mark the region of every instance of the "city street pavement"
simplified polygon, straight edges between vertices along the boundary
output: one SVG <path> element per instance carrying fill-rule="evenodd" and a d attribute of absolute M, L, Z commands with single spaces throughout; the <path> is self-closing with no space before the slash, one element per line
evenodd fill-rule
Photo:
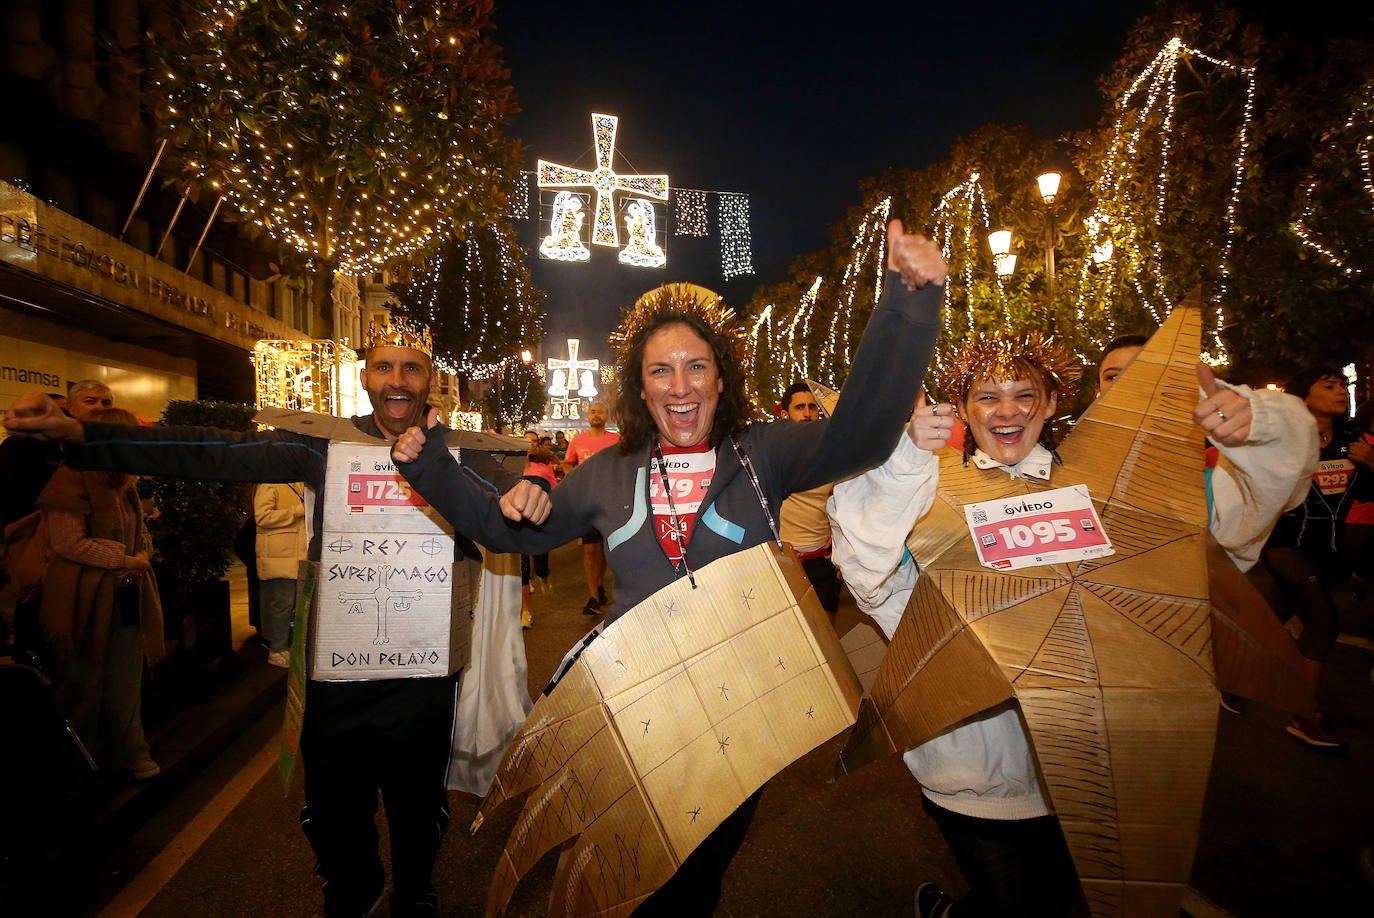
<path fill-rule="evenodd" d="M 1374 843 L 1374 691 L 1369 619 L 1352 613 L 1323 685 L 1323 702 L 1330 718 L 1351 743 L 1347 757 L 1321 756 L 1284 735 L 1282 713 L 1252 705 L 1244 715 L 1221 714 L 1207 805 L 1187 911 L 1199 918 L 1215 915 L 1374 914 L 1374 892 L 1359 873 L 1359 847 Z M 317 915 L 319 902 L 311 852 L 296 822 L 302 801 L 299 774 L 287 792 L 273 766 L 274 736 L 281 712 L 279 703 L 240 730 L 238 739 L 147 815 L 142 827 L 107 841 L 103 852 L 66 860 L 59 882 L 45 884 L 41 914 L 143 915 L 154 918 Z M 933 823 L 921 811 L 917 787 L 896 756 L 837 781 L 832 768 L 844 737 L 838 737 L 787 769 L 769 784 L 746 842 L 729 871 L 718 916 L 911 915 L 913 892 L 922 880 L 935 879 L 957 894 L 963 882 Z M 469 837 L 475 800 L 451 794 L 453 819 L 435 875 L 444 915 L 482 915 L 487 882 L 519 807 L 511 804 Z M 553 591 L 534 596 L 535 627 L 526 633 L 531 691 L 538 692 L 563 654 L 594 623 L 579 612 L 586 599 L 579 545 L 571 544 L 553 554 Z M 544 916 L 557 853 L 553 853 L 521 884 L 508 915 Z M 258 648 L 249 646 L 235 684 L 272 679 Z M 175 737 L 152 725 L 154 752 L 161 759 Z M 859 618 L 847 596 L 837 624 L 842 632 Z M 204 721 L 228 716 L 206 711 Z"/>

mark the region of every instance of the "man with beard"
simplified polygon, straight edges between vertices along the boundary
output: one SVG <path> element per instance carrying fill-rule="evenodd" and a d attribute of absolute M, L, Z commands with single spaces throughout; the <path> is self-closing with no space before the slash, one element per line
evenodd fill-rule
<path fill-rule="evenodd" d="M 393 875 L 392 916 L 435 915 L 439 906 L 431 881 L 432 867 L 449 818 L 445 783 L 458 682 L 458 674 L 445 677 L 383 679 L 347 682 L 308 680 L 300 745 L 305 775 L 305 803 L 300 822 L 317 855 L 317 871 L 322 878 L 326 917 L 370 915 L 386 887 L 374 816 L 380 789 L 390 830 Z M 243 433 L 192 427 L 139 428 L 105 424 L 84 424 L 53 409 L 45 395 L 28 395 L 17 401 L 3 421 L 9 433 L 65 443 L 67 460 L 74 467 L 188 478 L 258 482 L 304 482 L 308 490 L 309 560 L 321 559 L 328 438 L 282 429 Z M 395 319 L 387 327 L 369 326 L 361 381 L 375 410 L 372 415 L 352 418 L 353 427 L 380 442 L 389 442 L 425 417 L 433 373 L 430 330 Z M 463 449 L 462 471 L 494 492 L 514 485 L 546 500 L 543 490 L 505 470 L 491 452 Z M 476 546 L 460 533 L 455 533 L 455 562 L 481 556 Z"/>

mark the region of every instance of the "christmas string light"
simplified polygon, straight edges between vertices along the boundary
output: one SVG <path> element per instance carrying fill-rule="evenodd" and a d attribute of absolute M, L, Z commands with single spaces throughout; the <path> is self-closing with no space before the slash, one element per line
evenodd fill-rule
<path fill-rule="evenodd" d="M 720 229 L 722 273 L 727 279 L 738 275 L 753 274 L 751 238 L 749 223 L 749 199 L 745 194 L 720 193 Z"/>
<path fill-rule="evenodd" d="M 885 255 L 886 229 L 892 199 L 884 198 L 870 210 L 851 248 L 851 252 L 840 281 L 840 286 L 827 337 L 821 344 L 822 348 L 817 365 L 817 374 L 822 377 L 820 381 L 834 388 L 840 388 L 840 376 L 847 372 L 851 362 L 852 347 L 862 330 L 855 328 L 855 297 L 859 288 L 859 276 L 864 267 L 876 262 L 879 280 L 874 290 L 879 290 L 886 259 Z M 819 287 L 813 284 L 812 291 Z"/>
<path fill-rule="evenodd" d="M 1374 176 L 1371 169 L 1371 148 L 1374 144 L 1374 83 L 1369 83 L 1362 87 L 1362 103 L 1349 115 L 1340 129 L 1332 132 L 1328 144 L 1328 159 L 1338 156 L 1339 147 L 1351 131 L 1357 134 L 1355 150 L 1360 164 L 1361 184 L 1365 194 L 1364 214 L 1367 218 L 1374 209 Z M 1290 227 L 1303 245 L 1316 252 L 1330 265 L 1347 277 L 1361 276 L 1363 269 L 1351 263 L 1352 256 L 1349 251 L 1337 251 L 1337 243 L 1325 241 L 1323 237 L 1310 227 L 1315 213 L 1314 195 L 1320 183 L 1314 176 L 1304 185 L 1300 215 Z"/>
<path fill-rule="evenodd" d="M 1132 291 L 1157 324 L 1170 309 L 1171 281 L 1165 274 L 1162 237 L 1168 218 L 1176 111 L 1178 63 L 1184 55 L 1245 78 L 1244 110 L 1237 130 L 1224 219 L 1224 233 L 1216 264 L 1217 283 L 1212 287 L 1206 359 L 1223 364 L 1229 359 L 1219 333 L 1225 325 L 1224 303 L 1229 292 L 1232 256 L 1239 231 L 1238 211 L 1250 145 L 1256 86 L 1256 68 L 1227 62 L 1188 46 L 1176 37 L 1170 39 L 1117 100 L 1117 112 L 1103 172 L 1096 181 L 1098 204 L 1087 222 L 1092 258 L 1084 259 L 1079 296 L 1074 310 L 1081 328 L 1092 318 L 1105 319 L 1109 335 L 1115 324 L 1109 312 L 1101 306 L 1089 317 L 1090 304 L 1114 302 L 1114 292 L 1123 286 Z M 1157 144 L 1159 166 L 1148 179 L 1139 172 L 1147 144 Z M 1089 271 L 1100 268 L 1096 284 L 1089 284 Z"/>
<path fill-rule="evenodd" d="M 707 193 L 699 190 L 677 188 L 674 193 L 675 235 L 690 237 L 705 237 L 708 233 Z"/>
<path fill-rule="evenodd" d="M 966 181 L 948 190 L 933 207 L 932 216 L 935 221 L 934 236 L 948 265 L 961 264 L 963 307 L 965 331 L 957 333 L 952 326 L 957 309 L 955 300 L 958 284 L 947 282 L 943 294 L 943 313 L 944 332 L 947 341 L 955 342 L 965 334 L 974 330 L 974 313 L 969 298 L 974 287 L 975 272 L 991 228 L 985 192 L 981 183 L 981 172 L 971 172 Z M 1005 295 L 1002 277 L 994 273 L 994 281 L 1000 298 Z M 940 348 L 940 354 L 951 352 L 952 348 Z M 956 253 L 955 244 L 956 235 L 961 244 Z M 943 358 L 937 356 L 937 364 Z"/>
<path fill-rule="evenodd" d="M 522 170 L 519 174 L 514 186 L 513 194 L 508 203 L 507 215 L 509 219 L 518 220 L 527 219 L 529 215 L 530 201 L 528 182 L 528 176 L 533 174 Z"/>
<path fill-rule="evenodd" d="M 153 47 L 178 56 L 174 67 L 162 61 L 148 71 L 163 99 L 159 127 L 178 153 L 183 182 L 212 192 L 271 237 L 319 262 L 349 273 L 371 272 L 429 245 L 494 203 L 490 193 L 515 149 L 499 133 L 507 114 L 503 106 L 471 104 L 494 89 L 480 81 L 464 84 L 460 95 L 450 96 L 471 56 L 482 51 L 465 5 L 438 1 L 425 10 L 397 13 L 387 20 L 394 28 L 374 31 L 368 53 L 340 50 L 323 60 L 319 49 L 356 42 L 357 27 L 349 21 L 350 7 L 323 3 L 268 5 L 239 0 L 213 0 L 197 9 L 185 32 L 192 51 L 172 41 Z M 369 131 L 368 163 L 360 163 L 353 144 L 302 143 L 326 121 L 364 111 L 380 114 Z M 244 75 L 243 46 L 273 42 L 273 58 L 288 64 Z M 382 108 L 375 104 L 378 65 L 399 100 Z M 181 60 L 191 51 L 205 59 L 192 72 L 180 73 Z M 402 63 L 418 56 L 423 48 L 424 68 Z"/>
<path fill-rule="evenodd" d="M 256 385 L 256 404 L 258 408 L 272 407 L 344 417 L 354 414 L 360 398 L 356 353 L 338 341 L 307 339 L 262 339 L 255 344 L 251 357 L 255 369 Z"/>

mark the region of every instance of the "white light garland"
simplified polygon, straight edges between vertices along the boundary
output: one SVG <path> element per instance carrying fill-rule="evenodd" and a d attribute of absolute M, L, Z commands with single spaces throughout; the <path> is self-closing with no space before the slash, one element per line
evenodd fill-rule
<path fill-rule="evenodd" d="M 1361 103 L 1347 118 L 1341 129 L 1332 132 L 1328 148 L 1335 154 L 1340 143 L 1353 131 L 1356 135 L 1355 151 L 1360 163 L 1361 184 L 1365 194 L 1365 216 L 1374 215 L 1374 176 L 1371 169 L 1371 149 L 1374 145 L 1374 82 L 1363 86 Z M 1315 209 L 1313 200 L 1320 181 L 1313 177 L 1304 187 L 1300 215 L 1291 227 L 1303 245 L 1316 252 L 1330 265 L 1338 269 L 1347 277 L 1360 276 L 1363 272 L 1360 267 L 1351 263 L 1352 255 L 1344 246 L 1337 252 L 1338 244 L 1327 240 L 1311 227 Z"/>
<path fill-rule="evenodd" d="M 687 237 L 707 237 L 709 221 L 708 217 L 707 194 L 701 190 L 677 188 L 673 192 L 674 205 L 675 235 Z"/>
<path fill-rule="evenodd" d="M 1084 259 L 1076 316 L 1080 327 L 1087 324 L 1092 305 L 1113 302 L 1112 292 L 1122 286 L 1132 290 L 1157 324 L 1171 306 L 1171 279 L 1164 275 L 1162 236 L 1168 213 L 1179 59 L 1185 55 L 1243 77 L 1245 88 L 1244 110 L 1237 132 L 1224 220 L 1225 230 L 1216 265 L 1217 282 L 1210 293 L 1212 312 L 1206 333 L 1211 340 L 1203 355 L 1209 362 L 1226 363 L 1229 359 L 1219 333 L 1225 325 L 1225 302 L 1230 288 L 1232 255 L 1238 232 L 1238 210 L 1250 145 L 1256 87 L 1256 69 L 1209 56 L 1174 37 L 1169 40 L 1117 101 L 1118 113 L 1102 174 L 1096 182 L 1098 205 L 1087 221 L 1091 258 Z M 1147 144 L 1157 144 L 1158 168 L 1148 179 L 1139 172 Z M 1089 270 L 1101 268 L 1098 284 L 1089 284 Z M 1113 332 L 1111 314 L 1100 306 L 1096 308 L 1106 315 L 1109 335 Z"/>
<path fill-rule="evenodd" d="M 516 220 L 527 219 L 529 215 L 530 201 L 528 178 L 532 173 L 521 170 L 515 183 L 512 196 L 508 202 L 507 215 L 509 219 Z"/>
<path fill-rule="evenodd" d="M 749 223 L 749 199 L 745 194 L 720 193 L 720 229 L 722 273 L 727 279 L 740 275 L 753 273 L 751 237 Z"/>

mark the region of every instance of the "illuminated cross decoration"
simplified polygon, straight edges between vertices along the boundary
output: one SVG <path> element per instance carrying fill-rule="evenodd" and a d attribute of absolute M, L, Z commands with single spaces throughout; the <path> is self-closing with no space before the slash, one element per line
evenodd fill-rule
<path fill-rule="evenodd" d="M 551 398 L 553 418 L 569 417 L 574 419 L 578 417 L 577 407 L 581 398 L 594 398 L 598 393 L 594 382 L 600 366 L 599 359 L 579 360 L 580 339 L 570 338 L 568 342 L 569 359 L 549 358 L 547 362 L 552 382 L 547 390 Z M 576 388 L 576 395 L 570 394 Z"/>
<path fill-rule="evenodd" d="M 591 187 L 596 193 L 596 211 L 592 239 L 594 244 L 606 246 L 619 246 L 618 231 L 613 211 L 613 195 L 615 191 L 627 191 L 664 201 L 668 198 L 668 175 L 618 175 L 613 169 L 618 116 L 593 113 L 592 118 L 597 154 L 597 165 L 594 172 L 557 164 L 540 159 L 538 163 L 538 187 L 543 188 Z"/>

